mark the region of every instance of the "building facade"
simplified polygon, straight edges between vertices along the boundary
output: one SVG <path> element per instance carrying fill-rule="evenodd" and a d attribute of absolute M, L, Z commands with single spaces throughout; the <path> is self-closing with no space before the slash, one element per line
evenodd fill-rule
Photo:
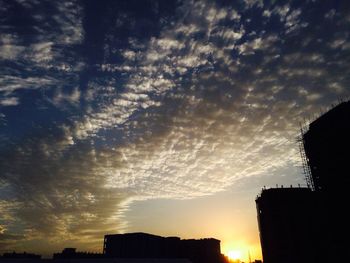
<path fill-rule="evenodd" d="M 211 238 L 203 239 L 198 239 L 182 240 L 177 237 L 164 237 L 143 233 L 128 233 L 126 234 L 105 235 L 104 240 L 103 252 L 106 257 L 121 258 L 185 258 L 194 263 L 216 263 L 223 262 L 224 258 L 221 253 L 220 248 L 220 240 Z"/>
<path fill-rule="evenodd" d="M 313 184 L 315 191 L 321 191 L 331 195 L 339 195 L 348 190 L 350 186 L 350 178 L 349 174 L 350 162 L 350 101 L 340 104 L 324 114 L 310 124 L 308 129 L 304 131 L 302 135 L 305 153 L 310 170 Z"/>
<path fill-rule="evenodd" d="M 347 211 L 350 199 L 348 193 L 350 185 L 350 101 L 341 103 L 330 110 L 311 123 L 306 131 L 302 131 L 302 137 L 305 155 L 307 164 L 314 190 L 319 194 L 322 205 L 322 219 L 325 225 L 323 231 L 324 235 L 324 239 L 327 244 L 328 260 L 342 260 L 342 252 L 347 250 L 350 246 L 349 235 L 350 237 L 350 217 Z"/>
<path fill-rule="evenodd" d="M 315 262 L 344 262 L 344 253 L 350 246 L 350 217 L 348 212 L 350 181 L 350 101 L 341 103 L 310 123 L 306 129 L 302 129 L 301 140 L 301 154 L 306 174 L 306 178 L 309 188 L 283 188 L 263 190 L 261 194 L 256 200 L 260 236 L 264 263 Z"/>
<path fill-rule="evenodd" d="M 318 215 L 318 204 L 316 194 L 308 188 L 273 188 L 271 189 L 263 190 L 256 200 L 259 230 L 264 263 L 304 263 L 319 262 L 319 250 L 321 243 L 318 237 L 319 230 L 321 226 L 316 224 Z"/>

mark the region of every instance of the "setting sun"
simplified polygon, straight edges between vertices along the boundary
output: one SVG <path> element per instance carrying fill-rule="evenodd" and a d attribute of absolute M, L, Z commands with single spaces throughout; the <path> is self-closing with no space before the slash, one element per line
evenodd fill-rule
<path fill-rule="evenodd" d="M 241 252 L 236 250 L 230 250 L 232 251 L 228 251 L 227 254 L 228 258 L 231 260 L 237 260 L 241 258 Z"/>

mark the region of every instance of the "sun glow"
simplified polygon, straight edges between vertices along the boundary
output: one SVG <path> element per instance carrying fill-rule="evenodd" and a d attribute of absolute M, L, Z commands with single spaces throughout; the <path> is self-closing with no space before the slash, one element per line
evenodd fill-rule
<path fill-rule="evenodd" d="M 241 258 L 241 252 L 237 250 L 231 250 L 227 252 L 227 255 L 230 260 L 237 260 Z"/>
<path fill-rule="evenodd" d="M 224 239 L 221 249 L 222 253 L 227 256 L 228 261 L 233 263 L 234 262 L 248 262 L 253 261 L 262 258 L 261 251 L 260 243 L 250 243 L 245 240 L 241 240 L 231 241 L 229 239 L 225 240 Z"/>

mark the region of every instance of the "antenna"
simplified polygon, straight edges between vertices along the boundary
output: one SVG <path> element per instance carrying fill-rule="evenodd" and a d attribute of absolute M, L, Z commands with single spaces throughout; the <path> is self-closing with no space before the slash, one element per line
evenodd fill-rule
<path fill-rule="evenodd" d="M 249 263 L 251 263 L 251 256 L 249 248 L 248 251 Z"/>

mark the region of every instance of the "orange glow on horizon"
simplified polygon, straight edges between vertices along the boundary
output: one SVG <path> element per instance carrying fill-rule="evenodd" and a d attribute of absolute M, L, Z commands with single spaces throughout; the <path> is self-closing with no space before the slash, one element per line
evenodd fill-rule
<path fill-rule="evenodd" d="M 249 262 L 249 260 L 253 261 L 257 259 L 262 259 L 260 244 L 249 245 L 243 242 L 223 242 L 222 245 L 222 253 L 226 256 L 227 256 L 231 263 L 232 262 Z"/>
<path fill-rule="evenodd" d="M 235 250 L 231 250 L 227 252 L 227 255 L 230 260 L 241 260 L 241 253 L 242 255 L 241 251 Z"/>

